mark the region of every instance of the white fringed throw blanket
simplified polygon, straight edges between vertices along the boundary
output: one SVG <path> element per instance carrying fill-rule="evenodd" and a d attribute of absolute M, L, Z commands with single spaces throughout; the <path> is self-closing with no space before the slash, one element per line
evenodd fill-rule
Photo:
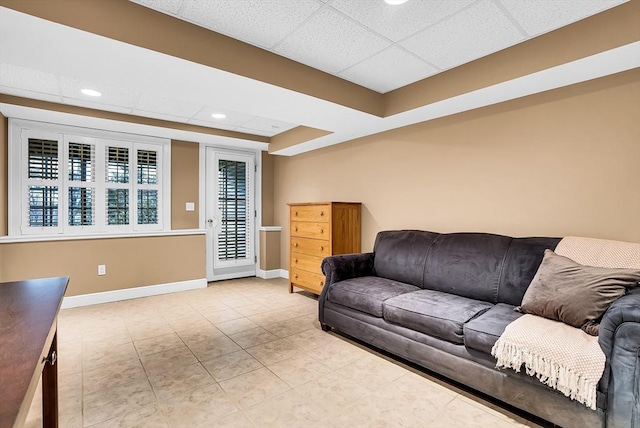
<path fill-rule="evenodd" d="M 519 372 L 523 363 L 528 375 L 536 376 L 540 381 L 595 410 L 597 385 L 603 373 L 606 358 L 598 343 L 598 338 L 587 334 L 581 330 L 559 322 L 527 314 L 509 324 L 492 349 L 492 355 L 497 358 L 496 368 L 510 368 Z M 611 268 L 640 268 L 640 248 L 638 244 L 579 237 L 567 237 L 560 240 L 555 253 L 572 259 L 578 263 L 591 266 Z"/>

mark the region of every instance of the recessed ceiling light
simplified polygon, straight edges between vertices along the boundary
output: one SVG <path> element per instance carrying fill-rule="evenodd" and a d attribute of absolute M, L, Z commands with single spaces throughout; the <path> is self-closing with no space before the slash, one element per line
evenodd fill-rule
<path fill-rule="evenodd" d="M 222 119 L 226 118 L 226 115 L 222 113 L 215 113 L 211 114 L 211 117 L 215 119 Z"/>
<path fill-rule="evenodd" d="M 407 2 L 409 0 L 384 0 L 387 4 L 392 5 L 400 5 Z"/>
<path fill-rule="evenodd" d="M 82 89 L 81 92 L 82 93 L 85 95 L 95 97 L 101 96 L 102 95 L 101 92 L 98 91 L 93 89 Z"/>

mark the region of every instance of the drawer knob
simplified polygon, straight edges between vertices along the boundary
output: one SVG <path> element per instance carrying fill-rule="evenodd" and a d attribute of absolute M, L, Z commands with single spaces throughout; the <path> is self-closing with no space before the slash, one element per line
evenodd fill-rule
<path fill-rule="evenodd" d="M 323 286 L 324 284 L 324 282 L 322 281 L 320 281 L 320 286 Z"/>
<path fill-rule="evenodd" d="M 324 249 L 323 245 L 322 247 L 321 245 L 319 248 L 320 251 L 323 251 Z"/>
<path fill-rule="evenodd" d="M 298 243 L 296 241 L 294 244 L 294 247 L 298 248 L 296 247 L 298 247 Z"/>
<path fill-rule="evenodd" d="M 298 231 L 298 227 L 295 227 L 294 230 L 296 233 Z"/>
<path fill-rule="evenodd" d="M 298 216 L 298 212 L 296 211 L 295 210 L 294 216 L 298 217 L 296 216 Z"/>
<path fill-rule="evenodd" d="M 295 274 L 294 277 L 295 278 L 297 279 L 298 278 L 298 274 Z"/>
<path fill-rule="evenodd" d="M 296 263 L 298 263 L 298 259 L 294 259 L 294 263 L 298 264 Z"/>
<path fill-rule="evenodd" d="M 321 217 L 324 216 L 324 212 L 322 211 L 321 210 L 319 214 Z"/>
<path fill-rule="evenodd" d="M 323 230 L 322 227 L 319 231 L 320 234 L 323 234 Z"/>

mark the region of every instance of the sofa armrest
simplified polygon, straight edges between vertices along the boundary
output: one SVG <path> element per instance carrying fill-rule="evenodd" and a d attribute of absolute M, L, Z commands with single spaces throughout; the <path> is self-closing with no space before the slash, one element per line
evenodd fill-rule
<path fill-rule="evenodd" d="M 607 406 L 607 427 L 621 427 L 640 426 L 640 297 L 640 289 L 634 289 L 613 303 L 604 315 L 599 328 L 599 343 L 606 356 L 606 364 L 601 384 L 601 389 L 606 388 L 608 401 Z"/>
<path fill-rule="evenodd" d="M 331 256 L 324 259 L 321 266 L 322 271 L 325 275 L 325 284 L 321 294 L 318 299 L 319 305 L 319 321 L 323 325 L 324 317 L 324 302 L 326 301 L 329 290 L 334 283 L 344 280 L 365 276 L 373 276 L 373 270 L 374 253 L 358 253 L 351 254 Z"/>

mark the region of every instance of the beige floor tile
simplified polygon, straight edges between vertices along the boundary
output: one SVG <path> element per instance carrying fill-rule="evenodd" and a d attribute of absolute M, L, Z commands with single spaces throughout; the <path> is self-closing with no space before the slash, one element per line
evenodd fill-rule
<path fill-rule="evenodd" d="M 237 407 L 234 403 L 218 385 L 214 384 L 201 389 L 196 390 L 185 396 L 177 397 L 173 399 L 160 402 L 159 405 L 167 421 L 171 427 L 188 427 L 193 428 L 218 426 L 218 422 L 225 416 L 237 412 Z"/>
<path fill-rule="evenodd" d="M 262 313 L 268 312 L 274 309 L 273 307 L 268 305 L 267 302 L 262 302 L 253 304 L 240 306 L 234 308 L 237 312 L 241 313 L 245 317 Z"/>
<path fill-rule="evenodd" d="M 200 361 L 205 361 L 223 355 L 237 351 L 241 349 L 238 345 L 226 336 L 221 336 L 210 339 L 192 343 L 188 346 L 198 359 Z"/>
<path fill-rule="evenodd" d="M 374 355 L 370 355 L 365 358 L 359 359 L 340 368 L 336 372 L 345 378 L 359 383 L 363 386 L 374 392 L 387 385 L 407 373 L 404 368 Z"/>
<path fill-rule="evenodd" d="M 266 368 L 261 368 L 225 381 L 220 382 L 220 385 L 232 400 L 237 403 L 240 408 L 247 408 L 290 389 L 288 385 L 281 380 Z"/>
<path fill-rule="evenodd" d="M 162 373 L 155 373 L 149 376 L 149 380 L 158 400 L 167 400 L 181 396 L 196 390 L 215 383 L 215 381 L 200 363 L 183 366 L 178 366 Z"/>
<path fill-rule="evenodd" d="M 423 423 L 423 426 L 431 428 L 446 428 L 455 427 L 478 428 L 492 427 L 493 428 L 513 428 L 515 425 L 503 419 L 488 413 L 465 401 L 459 398 L 455 398 L 443 408 L 436 418 L 427 423 Z"/>
<path fill-rule="evenodd" d="M 115 386 L 122 385 L 146 378 L 146 374 L 139 360 L 135 359 L 129 359 L 121 362 L 116 365 L 107 366 L 96 369 L 83 371 L 83 382 L 85 394 L 106 390 Z"/>
<path fill-rule="evenodd" d="M 85 425 L 91 425 L 111 419 L 123 415 L 150 405 L 155 402 L 155 396 L 147 379 L 142 379 L 127 384 L 115 386 L 108 389 L 96 391 L 89 394 L 85 394 L 83 398 L 84 422 Z"/>
<path fill-rule="evenodd" d="M 75 395 L 71 397 L 66 397 L 60 396 L 59 399 L 58 409 L 59 413 L 58 418 L 60 427 L 77 428 L 81 428 L 83 425 L 83 399 L 82 395 Z"/>
<path fill-rule="evenodd" d="M 332 371 L 320 362 L 306 355 L 302 354 L 267 366 L 270 370 L 289 385 L 293 387 L 299 386 Z"/>
<path fill-rule="evenodd" d="M 201 313 L 211 322 L 215 324 L 222 322 L 243 318 L 243 315 L 236 311 L 232 309 L 226 309 L 222 310 L 219 310 L 208 312 Z"/>
<path fill-rule="evenodd" d="M 255 346 L 271 341 L 278 339 L 278 337 L 266 330 L 260 327 L 242 331 L 238 333 L 230 334 L 229 337 L 240 346 L 245 349 L 251 347 Z"/>
<path fill-rule="evenodd" d="M 232 353 L 215 358 L 211 360 L 205 361 L 202 364 L 218 382 L 225 380 L 244 374 L 262 367 L 264 366 L 244 350 L 240 350 Z"/>
<path fill-rule="evenodd" d="M 258 327 L 254 322 L 246 318 L 241 318 L 217 323 L 214 325 L 225 334 L 229 335 Z"/>
<path fill-rule="evenodd" d="M 264 325 L 264 328 L 279 337 L 286 337 L 314 328 L 314 324 L 315 316 L 302 316 L 304 317 L 299 317 Z"/>
<path fill-rule="evenodd" d="M 112 419 L 106 421 L 92 426 L 91 428 L 163 428 L 168 427 L 163 414 L 159 409 L 157 405 L 152 405 L 127 414 L 123 416 Z"/>
<path fill-rule="evenodd" d="M 58 366 L 58 375 L 61 376 L 73 374 L 82 372 L 83 368 L 83 360 L 81 352 L 80 354 L 72 355 L 67 354 L 59 358 L 57 362 Z"/>
<path fill-rule="evenodd" d="M 71 397 L 79 395 L 82 395 L 83 376 L 82 371 L 78 373 L 68 374 L 61 375 L 59 372 L 58 377 L 58 395 L 66 397 Z"/>
<path fill-rule="evenodd" d="M 132 342 L 116 345 L 108 348 L 104 348 L 94 352 L 88 350 L 83 353 L 82 367 L 84 371 L 110 367 L 108 366 L 117 366 L 125 362 L 132 360 L 138 360 L 138 355 Z"/>
<path fill-rule="evenodd" d="M 210 324 L 206 326 L 200 327 L 187 329 L 183 330 L 178 330 L 177 335 L 181 338 L 184 343 L 188 345 L 191 343 L 199 342 L 201 341 L 208 340 L 225 335 L 222 332 L 214 326 Z"/>
<path fill-rule="evenodd" d="M 341 340 L 332 335 L 319 329 L 313 329 L 309 329 L 286 337 L 286 340 L 293 344 L 295 346 L 303 351 L 309 351 L 326 346 Z"/>
<path fill-rule="evenodd" d="M 350 405 L 369 394 L 368 389 L 364 387 L 357 382 L 344 378 L 335 371 L 324 376 L 321 376 L 294 389 L 298 394 L 310 402 L 321 403 L 316 410 L 325 419 L 329 417 L 340 415 L 342 409 Z"/>
<path fill-rule="evenodd" d="M 255 426 L 243 413 L 243 412 L 238 410 L 215 419 L 215 428 L 255 428 Z"/>
<path fill-rule="evenodd" d="M 461 391 L 458 397 L 460 400 L 468 403 L 492 415 L 505 420 L 517 426 L 524 426 L 528 427 L 539 428 L 539 425 L 498 406 L 466 391 Z"/>
<path fill-rule="evenodd" d="M 174 333 L 171 334 L 163 335 L 134 342 L 134 345 L 137 351 L 140 356 L 146 356 L 173 349 L 183 347 L 184 345 L 183 341 Z"/>
<path fill-rule="evenodd" d="M 149 324 L 142 324 L 129 327 L 129 332 L 131 337 L 134 341 L 138 341 L 155 337 L 175 333 L 168 323 L 161 322 L 155 323 L 156 322 Z"/>
<path fill-rule="evenodd" d="M 185 346 L 147 356 L 141 357 L 141 361 L 146 372 L 150 375 L 172 369 L 178 366 L 190 365 L 199 362 L 190 349 Z"/>
<path fill-rule="evenodd" d="M 269 365 L 301 355 L 302 355 L 302 352 L 284 339 L 279 339 L 246 349 L 248 353 L 265 365 Z"/>
<path fill-rule="evenodd" d="M 368 352 L 357 347 L 345 341 L 340 340 L 318 348 L 305 352 L 310 356 L 331 369 L 336 370 L 350 363 L 371 356 Z"/>
<path fill-rule="evenodd" d="M 246 416 L 258 427 L 322 427 L 327 426 L 320 423 L 322 418 L 314 409 L 315 405 L 293 391 L 288 391 L 280 395 L 275 396 L 247 409 L 242 410 Z"/>

